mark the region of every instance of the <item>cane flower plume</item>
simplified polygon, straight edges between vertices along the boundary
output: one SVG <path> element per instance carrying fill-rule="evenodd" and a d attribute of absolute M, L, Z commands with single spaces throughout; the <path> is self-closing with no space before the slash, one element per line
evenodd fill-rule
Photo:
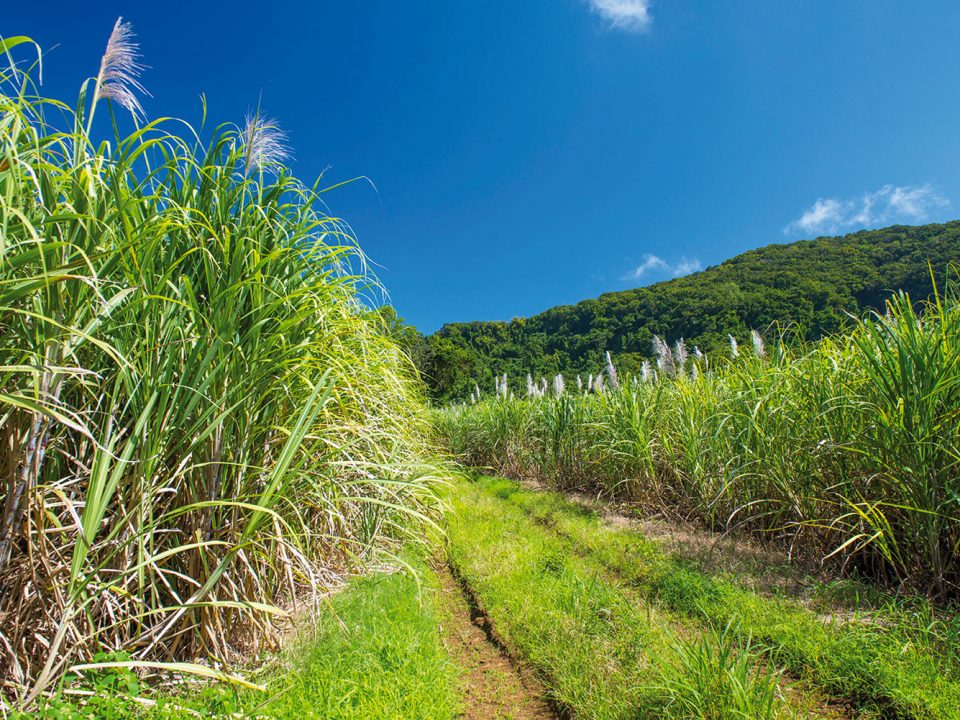
<path fill-rule="evenodd" d="M 104 99 L 109 99 L 131 112 L 135 117 L 142 118 L 144 114 L 137 93 L 149 94 L 139 82 L 139 78 L 144 67 L 140 62 L 139 45 L 135 41 L 131 23 L 124 23 L 121 16 L 116 22 L 107 44 L 96 80 L 94 102 Z"/>
<path fill-rule="evenodd" d="M 246 117 L 244 133 L 244 146 L 245 172 L 248 176 L 253 171 L 279 166 L 291 158 L 290 148 L 287 144 L 287 135 L 280 127 L 276 120 L 265 117 L 258 112 Z"/>
<path fill-rule="evenodd" d="M 564 394 L 565 390 L 565 380 L 562 374 L 557 374 L 553 380 L 553 390 L 555 395 L 559 397 Z"/>
<path fill-rule="evenodd" d="M 644 360 L 641 366 L 641 383 L 647 383 L 653 380 L 653 374 L 650 362 L 648 360 Z"/>
<path fill-rule="evenodd" d="M 686 344 L 683 338 L 680 338 L 674 345 L 673 355 L 676 372 L 679 376 L 685 374 L 687 362 L 689 355 Z"/>
<path fill-rule="evenodd" d="M 612 360 L 611 354 L 608 350 L 606 353 L 606 362 L 605 369 L 610 382 L 611 387 L 615 389 L 619 387 L 619 381 L 618 374 Z"/>
<path fill-rule="evenodd" d="M 653 341 L 654 352 L 657 358 L 657 367 L 661 374 L 666 377 L 672 377 L 676 375 L 676 366 L 673 354 L 668 344 L 658 336 L 654 334 Z"/>

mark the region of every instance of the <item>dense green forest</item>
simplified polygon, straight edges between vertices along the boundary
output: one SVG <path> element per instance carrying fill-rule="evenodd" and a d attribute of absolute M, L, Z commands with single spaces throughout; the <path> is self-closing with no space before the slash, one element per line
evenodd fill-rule
<path fill-rule="evenodd" d="M 950 263 L 960 263 L 960 221 L 912 227 L 898 226 L 835 237 L 773 245 L 749 251 L 699 273 L 627 291 L 609 293 L 572 305 L 554 307 L 531 318 L 447 324 L 428 337 L 394 320 L 395 329 L 421 371 L 436 402 L 467 398 L 475 385 L 492 393 L 495 375 L 507 373 L 516 391 L 524 385 L 524 375 L 585 374 L 601 370 L 605 351 L 611 350 L 621 371 L 634 372 L 645 358 L 653 356 L 652 339 L 655 334 L 672 343 L 680 338 L 708 353 L 726 352 L 729 333 L 743 341 L 754 328 L 769 338 L 785 332 L 798 339 L 813 340 L 838 330 L 865 309 L 882 307 L 892 290 L 904 289 L 916 300 L 931 292 L 930 266 L 939 280 L 945 277 Z"/>

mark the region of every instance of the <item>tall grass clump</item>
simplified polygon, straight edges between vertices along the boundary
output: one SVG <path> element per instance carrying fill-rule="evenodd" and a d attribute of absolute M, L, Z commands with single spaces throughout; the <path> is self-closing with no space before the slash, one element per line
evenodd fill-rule
<path fill-rule="evenodd" d="M 828 338 L 812 346 L 780 341 L 767 347 L 758 333 L 740 347 L 733 337 L 731 359 L 709 365 L 696 356 L 691 370 L 680 342 L 674 350 L 663 340 L 656 338 L 657 380 L 636 378 L 604 392 L 481 403 L 436 412 L 436 421 L 451 450 L 465 462 L 492 467 L 513 477 L 534 477 L 560 490 L 594 490 L 696 520 L 715 530 L 752 532 L 777 539 L 791 549 L 898 586 L 909 586 L 935 596 L 960 598 L 960 310 L 958 288 L 954 285 L 918 307 L 904 294 L 892 296 L 885 313 L 864 316 L 847 335 Z M 521 434 L 501 419 L 508 415 L 526 417 Z M 499 448 L 510 448 L 509 461 Z"/>
<path fill-rule="evenodd" d="M 372 282 L 346 224 L 325 213 L 316 189 L 303 185 L 284 169 L 284 139 L 276 124 L 257 113 L 242 127 L 226 125 L 199 132 L 172 120 L 140 123 L 138 57 L 129 26 L 117 21 L 98 75 L 85 83 L 75 108 L 39 93 L 36 68 L 15 55 L 33 44 L 22 36 L 0 42 L 10 66 L 0 73 L 0 491 L 0 670 L 7 697 L 29 703 L 71 669 L 116 651 L 141 668 L 202 657 L 222 661 L 270 642 L 275 617 L 294 600 L 312 597 L 342 569 L 358 565 L 374 546 L 409 533 L 413 523 L 428 522 L 434 497 L 423 403 L 409 363 L 367 310 L 360 292 Z M 124 109 L 135 114 L 130 134 L 120 133 Z M 112 119 L 113 134 L 102 141 L 96 129 Z M 202 673 L 199 665 L 170 667 Z"/>
<path fill-rule="evenodd" d="M 729 625 L 722 630 L 712 626 L 703 637 L 686 641 L 678 641 L 674 650 L 676 659 L 662 670 L 669 699 L 664 716 L 681 720 L 725 720 L 730 719 L 773 720 L 783 714 L 779 705 L 777 675 L 773 670 L 760 664 L 749 639 L 740 643 Z"/>

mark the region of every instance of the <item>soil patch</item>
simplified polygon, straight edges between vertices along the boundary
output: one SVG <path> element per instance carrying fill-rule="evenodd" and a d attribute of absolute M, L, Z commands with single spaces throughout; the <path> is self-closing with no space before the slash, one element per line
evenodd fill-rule
<path fill-rule="evenodd" d="M 440 580 L 441 601 L 440 614 L 444 641 L 452 658 L 462 670 L 460 684 L 465 702 L 463 717 L 467 720 L 556 720 L 560 717 L 545 699 L 545 689 L 530 670 L 516 663 L 495 640 L 488 618 L 472 603 L 447 566 L 438 564 L 436 570 Z"/>

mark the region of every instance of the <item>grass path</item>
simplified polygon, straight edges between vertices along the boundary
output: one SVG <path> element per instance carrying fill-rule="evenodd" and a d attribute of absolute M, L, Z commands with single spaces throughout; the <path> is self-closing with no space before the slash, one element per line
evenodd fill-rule
<path fill-rule="evenodd" d="M 785 598 L 763 597 L 726 577 L 714 576 L 694 564 L 667 556 L 659 546 L 633 530 L 606 523 L 591 510 L 558 494 L 523 490 L 513 481 L 487 478 L 478 481 L 482 491 L 519 510 L 545 530 L 569 544 L 571 551 L 593 560 L 625 582 L 655 607 L 719 626 L 735 618 L 734 634 L 760 642 L 766 656 L 788 671 L 823 688 L 834 697 L 848 703 L 858 713 L 871 717 L 926 718 L 955 718 L 960 716 L 960 679 L 955 659 L 956 650 L 923 628 L 903 628 L 894 617 L 883 617 L 851 622 L 830 622 L 796 602 Z"/>
<path fill-rule="evenodd" d="M 441 619 L 452 617 L 445 603 L 444 584 L 430 566 L 414 552 L 404 554 L 417 575 L 395 567 L 355 579 L 329 598 L 314 624 L 301 628 L 282 654 L 267 658 L 259 670 L 242 671 L 243 676 L 265 687 L 265 692 L 233 688 L 224 684 L 179 686 L 159 695 L 147 693 L 130 671 L 104 672 L 87 678 L 82 701 L 75 696 L 56 698 L 41 709 L 39 716 L 67 720 L 124 720 L 136 718 L 171 720 L 183 718 L 273 718 L 280 720 L 451 720 L 461 717 L 464 706 L 460 685 L 461 672 L 447 651 L 448 644 L 441 635 Z M 134 699 L 143 694 L 151 695 L 147 705 Z"/>
<path fill-rule="evenodd" d="M 505 644 L 539 671 L 554 704 L 574 717 L 607 720 L 622 718 L 752 718 L 759 719 L 844 716 L 841 710 L 827 705 L 809 689 L 798 692 L 791 681 L 765 660 L 756 646 L 734 635 L 729 627 L 704 627 L 637 597 L 627 586 L 607 577 L 602 565 L 578 555 L 566 541 L 533 522 L 525 513 L 480 487 L 463 482 L 455 492 L 448 536 L 451 562 L 468 583 Z"/>

